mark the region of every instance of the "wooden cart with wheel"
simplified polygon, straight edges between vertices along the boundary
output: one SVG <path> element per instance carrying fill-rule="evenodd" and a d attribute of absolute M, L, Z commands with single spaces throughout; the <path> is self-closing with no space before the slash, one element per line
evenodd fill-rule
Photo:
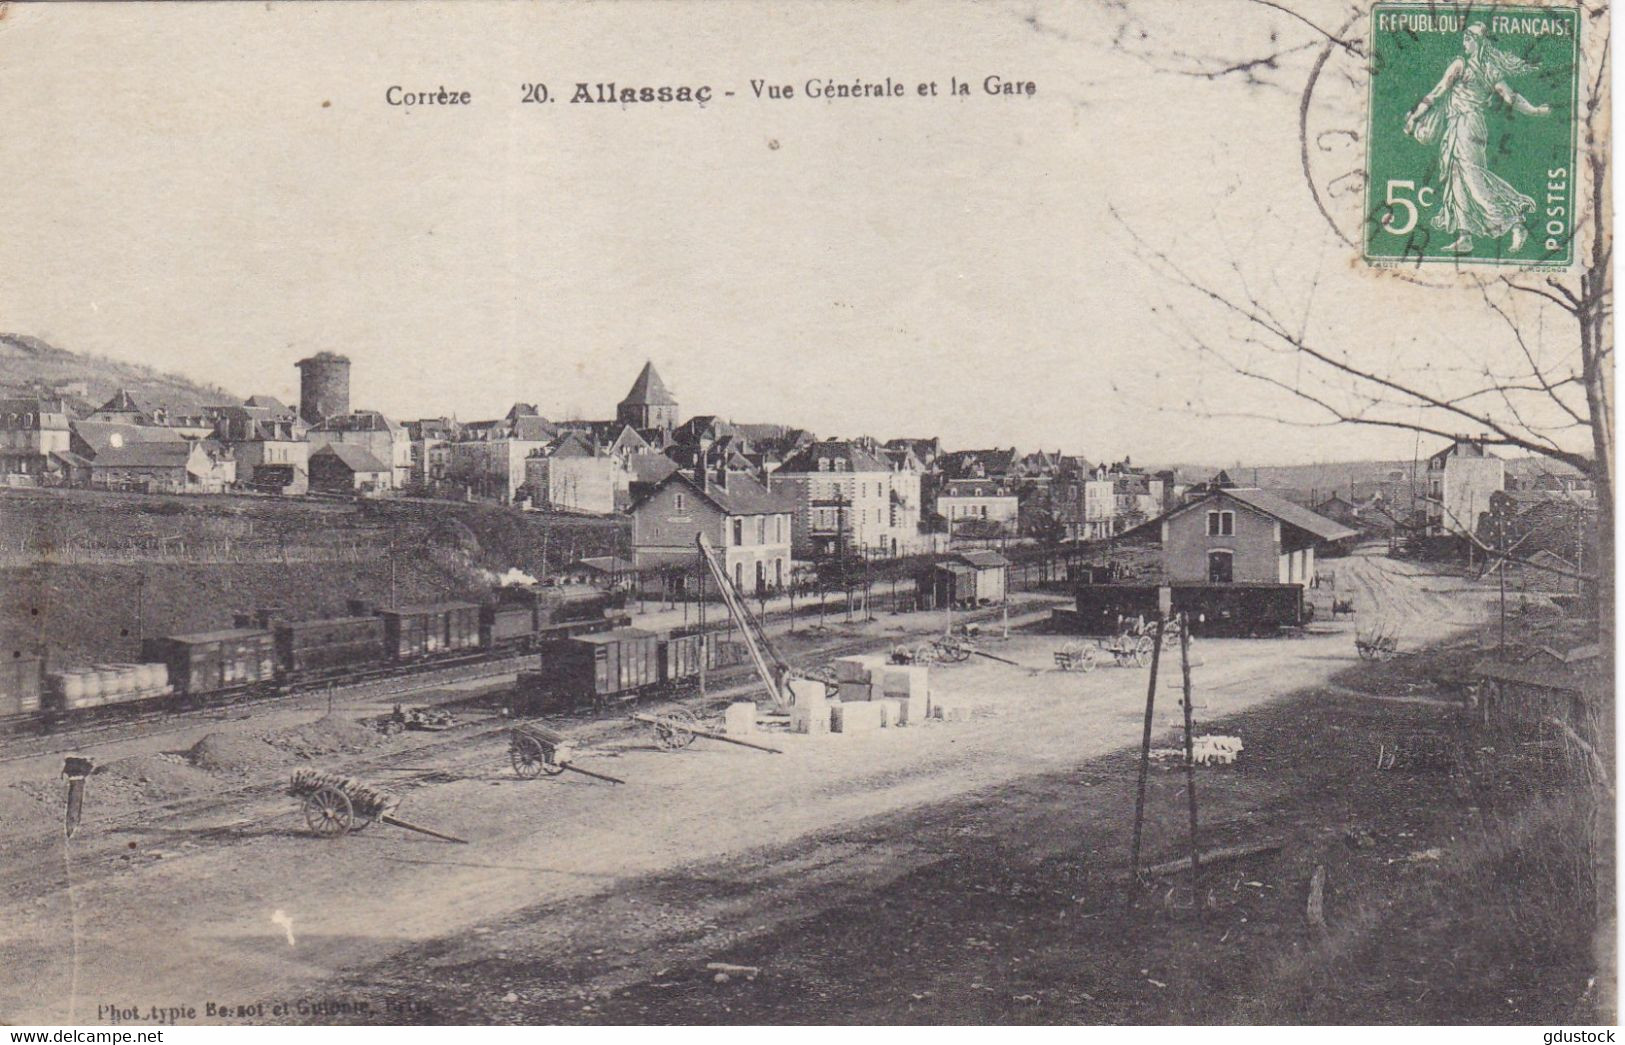
<path fill-rule="evenodd" d="M 355 804 L 344 791 L 334 786 L 325 784 L 317 787 L 304 796 L 302 809 L 306 823 L 312 833 L 320 837 L 329 838 L 360 831 L 372 823 L 375 817 L 372 813 L 358 810 Z"/>
<path fill-rule="evenodd" d="M 626 783 L 622 780 L 583 769 L 573 764 L 574 746 L 566 735 L 537 724 L 525 723 L 514 726 L 510 733 L 510 765 L 521 779 L 535 779 L 541 776 L 557 776 L 567 771 L 617 784 Z"/>
<path fill-rule="evenodd" d="M 1076 671 L 1084 673 L 1092 672 L 1097 667 L 1099 646 L 1077 641 L 1071 641 L 1065 644 L 1054 655 L 1056 666 L 1063 671 Z"/>
<path fill-rule="evenodd" d="M 1111 656 L 1118 667 L 1145 667 L 1151 663 L 1154 647 L 1154 638 L 1149 635 L 1129 632 L 1110 639 L 1100 641 L 1097 648 L 1102 652 Z"/>
<path fill-rule="evenodd" d="M 394 815 L 400 800 L 393 795 L 348 777 L 307 768 L 293 771 L 287 793 L 301 801 L 301 808 L 307 827 L 319 838 L 337 838 L 361 831 L 375 821 L 454 843 L 467 844 L 466 840 L 406 822 Z"/>
<path fill-rule="evenodd" d="M 1361 660 L 1382 661 L 1392 660 L 1398 654 L 1398 636 L 1385 628 L 1379 628 L 1370 632 L 1357 631 L 1355 641 L 1357 653 Z"/>
<path fill-rule="evenodd" d="M 709 739 L 771 753 L 783 753 L 778 749 L 732 737 L 703 727 L 697 717 L 686 708 L 672 707 L 655 714 L 637 713 L 628 716 L 634 721 L 650 726 L 653 731 L 656 745 L 663 751 L 678 751 L 688 747 L 698 738 Z"/>
<path fill-rule="evenodd" d="M 948 635 L 933 641 L 932 648 L 935 654 L 935 661 L 946 663 L 958 663 L 966 661 L 976 650 L 975 644 L 968 638 L 957 635 Z"/>

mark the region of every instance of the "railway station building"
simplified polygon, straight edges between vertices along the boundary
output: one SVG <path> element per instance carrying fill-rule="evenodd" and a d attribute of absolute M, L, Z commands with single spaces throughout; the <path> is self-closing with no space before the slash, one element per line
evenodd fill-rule
<path fill-rule="evenodd" d="M 1216 487 L 1145 525 L 1160 530 L 1162 582 L 1166 583 L 1229 584 L 1295 584 L 1307 586 L 1314 577 L 1316 548 L 1357 537 L 1356 531 L 1278 496 L 1255 488 Z"/>

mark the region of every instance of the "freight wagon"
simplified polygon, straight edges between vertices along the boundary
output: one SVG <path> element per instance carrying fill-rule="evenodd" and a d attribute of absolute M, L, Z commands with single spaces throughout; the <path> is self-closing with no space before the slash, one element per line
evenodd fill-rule
<path fill-rule="evenodd" d="M 284 675 L 304 675 L 363 667 L 375 664 L 384 658 L 384 621 L 378 616 L 355 616 L 341 618 L 309 620 L 279 624 L 274 628 L 277 668 Z"/>
<path fill-rule="evenodd" d="M 1305 605 L 1303 586 L 1295 584 L 1176 584 L 1169 586 L 1138 584 L 1104 584 L 1079 586 L 1075 614 L 1056 618 L 1080 634 L 1107 635 L 1119 633 L 1124 621 L 1154 620 L 1163 610 L 1190 617 L 1192 634 L 1223 636 L 1267 634 L 1284 627 L 1297 627 L 1306 623 L 1312 610 Z"/>
<path fill-rule="evenodd" d="M 658 641 L 659 661 L 659 679 L 664 682 L 673 682 L 699 676 L 701 661 L 706 651 L 706 637 L 699 634 L 687 635 L 673 635 Z"/>
<path fill-rule="evenodd" d="M 480 640 L 478 607 L 470 603 L 447 602 L 401 607 L 378 611 L 384 626 L 384 646 L 387 657 L 400 660 L 412 660 L 444 653 L 477 648 Z"/>
<path fill-rule="evenodd" d="M 169 672 L 165 664 L 160 663 L 120 664 L 98 664 L 88 668 L 46 673 L 44 691 L 40 706 L 51 712 L 73 712 L 95 707 L 124 704 L 170 696 Z"/>
<path fill-rule="evenodd" d="M 218 694 L 342 677 L 349 673 L 473 651 L 508 652 L 562 646 L 567 663 L 586 662 L 602 655 L 613 670 L 599 683 L 576 667 L 570 681 L 584 698 L 601 699 L 659 681 L 660 662 L 654 636 L 647 635 L 647 651 L 638 643 L 591 656 L 569 652 L 571 638 L 625 627 L 631 622 L 625 614 L 607 615 L 625 599 L 599 591 L 573 591 L 539 587 L 502 589 L 498 605 L 483 608 L 470 603 L 444 602 L 379 610 L 366 600 L 350 599 L 348 617 L 288 621 L 286 610 L 264 609 L 238 614 L 231 629 L 149 639 L 142 643 L 143 664 L 104 664 L 46 673 L 41 657 L 15 655 L 0 664 L 0 719 L 50 723 L 66 712 L 76 715 L 104 705 L 134 703 L 177 695 L 195 702 Z M 730 662 L 731 645 L 708 642 L 705 647 L 711 667 Z"/>
<path fill-rule="evenodd" d="M 274 636 L 263 629 L 234 629 L 145 640 L 142 651 L 143 659 L 165 665 L 175 692 L 185 696 L 198 696 L 275 681 Z"/>
<path fill-rule="evenodd" d="M 521 605 L 500 605 L 496 606 L 482 606 L 480 610 L 480 641 L 482 648 L 493 651 L 510 649 L 528 650 L 535 644 L 537 632 L 534 609 Z"/>
<path fill-rule="evenodd" d="M 16 655 L 0 662 L 0 718 L 16 715 L 34 714 L 40 709 L 42 659 L 36 656 L 23 656 L 19 651 Z"/>
<path fill-rule="evenodd" d="M 707 672 L 745 664 L 749 658 L 748 647 L 741 641 L 728 641 L 723 633 L 714 631 L 688 634 L 678 631 L 660 640 L 660 681 L 667 683 L 698 677 L 702 655 Z"/>
<path fill-rule="evenodd" d="M 527 701 L 556 710 L 572 710 L 587 706 L 600 707 L 612 701 L 630 700 L 660 684 L 660 639 L 653 633 L 629 627 L 611 631 L 574 637 L 549 644 L 543 654 L 544 670 L 526 673 Z"/>

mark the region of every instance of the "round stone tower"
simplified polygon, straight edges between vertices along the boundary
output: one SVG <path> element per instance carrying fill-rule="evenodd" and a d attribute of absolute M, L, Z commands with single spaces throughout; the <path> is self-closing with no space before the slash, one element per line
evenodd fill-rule
<path fill-rule="evenodd" d="M 350 360 L 346 356 L 324 351 L 297 362 L 301 374 L 301 386 L 299 408 L 300 417 L 308 424 L 315 425 L 330 417 L 349 413 Z"/>

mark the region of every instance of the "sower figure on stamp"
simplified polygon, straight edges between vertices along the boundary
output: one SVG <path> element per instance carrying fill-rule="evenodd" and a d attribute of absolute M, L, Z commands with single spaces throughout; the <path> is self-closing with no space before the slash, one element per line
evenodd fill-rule
<path fill-rule="evenodd" d="M 1441 193 L 1439 210 L 1431 220 L 1432 227 L 1458 236 L 1448 249 L 1462 254 L 1473 250 L 1473 235 L 1497 238 L 1510 233 L 1510 253 L 1516 254 L 1528 239 L 1523 219 L 1536 208 L 1535 201 L 1489 170 L 1486 155 L 1488 138 L 1485 115 L 1494 93 L 1521 115 L 1542 117 L 1551 111 L 1548 105 L 1534 105 L 1506 85 L 1506 77 L 1535 71 L 1533 65 L 1488 43 L 1483 24 L 1474 24 L 1463 33 L 1464 55 L 1453 60 L 1436 86 L 1406 115 L 1405 131 L 1424 145 L 1439 140 Z M 1449 92 L 1442 108 L 1435 104 Z"/>

